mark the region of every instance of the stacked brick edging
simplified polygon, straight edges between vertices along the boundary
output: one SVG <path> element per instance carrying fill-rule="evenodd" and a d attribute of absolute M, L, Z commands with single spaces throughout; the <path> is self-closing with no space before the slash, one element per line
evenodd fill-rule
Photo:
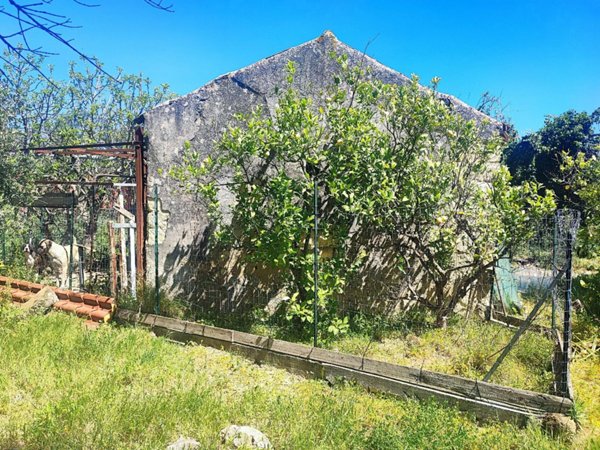
<path fill-rule="evenodd" d="M 13 301 L 19 303 L 24 303 L 28 301 L 32 295 L 38 292 L 45 287 L 50 287 L 59 299 L 53 306 L 54 309 L 72 313 L 97 323 L 102 322 L 107 322 L 111 319 L 116 308 L 116 303 L 114 298 L 88 293 L 77 292 L 16 279 L 0 276 L 0 287 L 4 286 L 9 288 Z"/>

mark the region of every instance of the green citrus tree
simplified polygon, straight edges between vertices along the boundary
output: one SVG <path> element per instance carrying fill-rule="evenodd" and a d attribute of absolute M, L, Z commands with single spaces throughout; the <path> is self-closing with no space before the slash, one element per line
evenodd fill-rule
<path fill-rule="evenodd" d="M 372 79 L 360 70 L 349 68 L 345 59 L 340 57 L 341 69 L 320 103 L 301 96 L 291 87 L 281 94 L 276 112 L 271 116 L 259 108 L 248 116 L 236 116 L 237 123 L 224 134 L 215 153 L 206 158 L 187 144 L 182 163 L 170 172 L 186 190 L 199 194 L 208 202 L 210 214 L 217 228 L 216 241 L 244 249 L 247 260 L 264 264 L 282 273 L 292 293 L 287 316 L 312 321 L 313 273 L 312 235 L 314 218 L 313 187 L 317 181 L 318 215 L 321 239 L 333 252 L 321 265 L 318 299 L 325 332 L 339 332 L 348 324 L 339 314 L 333 298 L 343 292 L 352 273 L 363 267 L 375 247 L 392 255 L 392 264 L 412 277 L 414 266 L 425 270 L 427 289 L 411 289 L 413 298 L 433 310 L 441 323 L 477 284 L 499 256 L 533 232 L 535 221 L 554 207 L 552 196 L 540 196 L 535 182 L 511 187 L 509 171 L 496 165 L 504 142 L 484 124 L 466 120 L 443 103 L 435 89 L 423 89 L 415 76 L 408 85 L 389 85 Z M 236 202 L 229 212 L 219 201 L 219 190 L 228 190 Z M 295 67 L 290 62 L 288 82 L 292 83 Z"/>

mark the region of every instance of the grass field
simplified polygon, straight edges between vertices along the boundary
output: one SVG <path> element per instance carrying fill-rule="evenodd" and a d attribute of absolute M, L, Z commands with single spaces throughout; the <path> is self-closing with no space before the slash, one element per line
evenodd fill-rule
<path fill-rule="evenodd" d="M 567 448 L 565 443 L 547 436 L 535 424 L 522 430 L 506 424 L 489 424 L 482 426 L 452 409 L 432 403 L 399 400 L 369 393 L 352 385 L 331 388 L 322 382 L 305 380 L 268 366 L 258 367 L 237 356 L 199 346 L 179 346 L 141 329 L 106 326 L 95 332 L 85 329 L 79 319 L 57 312 L 43 317 L 24 317 L 11 305 L 0 309 L 0 448 L 62 449 L 87 448 L 93 449 L 138 448 L 159 449 L 182 435 L 193 437 L 206 449 L 219 448 L 219 430 L 232 423 L 252 425 L 265 432 L 277 449 L 362 449 L 428 448 L 445 449 L 479 448 L 510 449 L 519 448 L 542 449 Z"/>

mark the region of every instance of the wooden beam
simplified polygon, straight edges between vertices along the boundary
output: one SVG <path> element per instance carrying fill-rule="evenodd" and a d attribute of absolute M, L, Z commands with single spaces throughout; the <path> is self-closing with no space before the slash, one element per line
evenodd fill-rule
<path fill-rule="evenodd" d="M 312 376 L 322 378 L 328 375 L 350 378 L 368 387 L 401 396 L 411 395 L 420 398 L 432 398 L 457 405 L 461 409 L 484 419 L 508 420 L 522 424 L 525 417 L 538 417 L 550 412 L 567 413 L 573 405 L 569 399 L 547 394 L 512 388 L 450 375 L 416 369 L 338 352 L 231 330 L 149 314 L 139 314 L 133 311 L 118 310 L 117 319 L 150 327 L 178 341 L 193 341 L 228 350 L 233 349 L 251 357 L 257 362 L 268 361 L 284 368 L 310 372 Z"/>
<path fill-rule="evenodd" d="M 114 205 L 113 208 L 122 215 L 126 217 L 130 221 L 135 219 L 135 215 L 130 212 L 123 207 L 123 206 L 119 204 L 120 205 Z"/>

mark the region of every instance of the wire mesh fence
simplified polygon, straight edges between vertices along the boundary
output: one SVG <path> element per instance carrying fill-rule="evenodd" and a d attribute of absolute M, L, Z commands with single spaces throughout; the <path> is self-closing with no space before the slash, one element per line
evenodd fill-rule
<path fill-rule="evenodd" d="M 342 290 L 326 293 L 327 308 L 340 318 L 338 322 L 323 318 L 316 326 L 308 308 L 302 318 L 290 312 L 294 305 L 294 286 L 251 262 L 240 269 L 232 264 L 234 250 L 225 256 L 208 247 L 204 239 L 193 240 L 198 228 L 192 213 L 187 227 L 183 226 L 172 232 L 183 237 L 171 254 L 159 256 L 161 211 L 157 197 L 150 222 L 155 222 L 156 236 L 148 236 L 150 247 L 146 252 L 153 258 L 161 291 L 150 296 L 146 311 L 158 312 L 242 331 L 250 331 L 282 339 L 311 343 L 314 328 L 319 328 L 319 345 L 423 369 L 446 372 L 524 388 L 570 396 L 568 388 L 568 355 L 570 308 L 567 298 L 569 290 L 567 269 L 570 265 L 568 254 L 573 245 L 579 221 L 579 213 L 572 211 L 562 211 L 537 223 L 531 239 L 510 250 L 495 266 L 482 272 L 456 308 L 459 314 L 451 317 L 436 317 L 425 297 L 436 289 L 419 267 L 408 264 L 393 276 L 380 270 L 376 275 L 361 273 L 347 277 Z M 446 266 L 460 266 L 470 249 L 463 246 Z M 386 259 L 374 246 L 367 258 L 372 258 L 373 266 Z M 325 260 L 334 251 L 320 241 L 319 256 Z M 567 338 L 557 351 L 556 340 L 558 333 Z M 179 209 L 194 211 L 198 206 L 178 204 Z"/>
<path fill-rule="evenodd" d="M 572 334 L 572 272 L 575 241 L 580 222 L 580 212 L 572 210 L 558 210 L 556 214 L 542 221 L 531 239 L 513 250 L 509 258 L 499 261 L 496 267 L 489 314 L 492 319 L 496 317 L 518 328 L 491 370 L 492 373 L 516 343 L 522 333 L 529 329 L 535 329 L 548 332 L 555 342 L 552 366 L 554 376 L 553 392 L 572 398 L 573 394 L 570 379 L 570 367 Z"/>
<path fill-rule="evenodd" d="M 215 257 L 205 245 L 190 244 L 186 251 L 185 270 L 175 270 L 164 262 L 156 280 L 170 282 L 139 301 L 147 303 L 147 312 L 159 312 L 230 328 L 310 343 L 316 328 L 319 334 L 319 345 L 423 369 L 446 372 L 531 389 L 571 396 L 569 373 L 571 330 L 571 258 L 580 215 L 572 210 L 560 212 L 539 222 L 530 240 L 514 248 L 490 270 L 483 271 L 467 295 L 457 306 L 458 315 L 436 317 L 426 296 L 435 294 L 435 284 L 415 265 L 408 264 L 392 276 L 387 272 L 362 272 L 346 277 L 342 288 L 322 295 L 326 308 L 317 324 L 308 308 L 302 315 L 291 313 L 296 295 L 287 280 L 252 263 L 240 270 L 230 267 L 231 255 Z M 0 249 L 4 271 L 16 277 L 52 283 L 78 290 L 124 297 L 136 293 L 133 214 L 135 210 L 133 187 L 124 185 L 81 193 L 77 196 L 45 195 L 44 203 L 2 209 L 0 217 Z M 157 269 L 159 242 L 161 208 L 157 201 L 147 222 L 155 224 L 148 232 L 147 258 L 154 258 Z M 51 240 L 67 256 L 60 269 L 44 266 L 40 256 L 42 243 Z M 368 256 L 374 266 L 386 258 L 374 247 Z M 334 251 L 324 245 L 318 251 L 326 267 L 328 255 Z M 446 263 L 461 265 L 459 260 Z M 552 363 L 552 371 L 545 369 Z"/>
<path fill-rule="evenodd" d="M 133 216 L 131 212 L 134 208 L 132 188 L 128 186 L 114 188 L 108 183 L 81 188 L 76 192 L 44 192 L 28 206 L 17 206 L 5 205 L 0 212 L 0 256 L 2 260 L 2 271 L 9 276 L 35 282 L 45 283 L 73 290 L 113 296 L 125 291 L 131 291 L 127 276 L 131 271 L 131 254 L 134 250 L 130 233 L 119 231 L 117 224 L 128 223 L 123 213 Z"/>

